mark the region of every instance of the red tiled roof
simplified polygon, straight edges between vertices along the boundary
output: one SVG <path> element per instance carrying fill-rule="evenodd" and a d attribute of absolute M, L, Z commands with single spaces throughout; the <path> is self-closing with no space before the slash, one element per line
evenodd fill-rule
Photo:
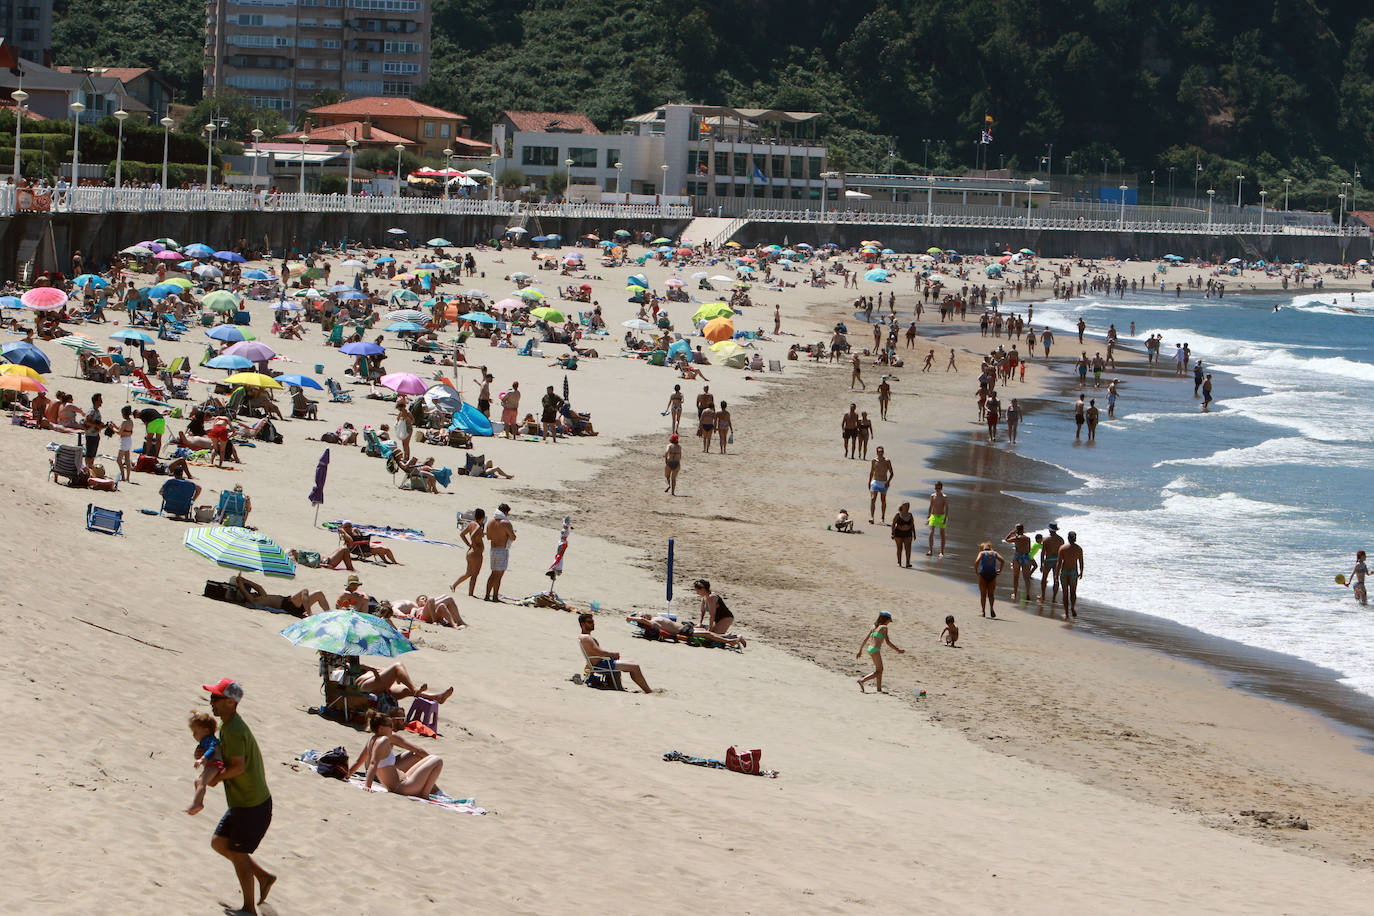
<path fill-rule="evenodd" d="M 415 141 L 381 129 L 372 124 L 370 137 L 365 137 L 363 132 L 364 124 L 358 120 L 338 124 L 314 128 L 304 133 L 311 141 L 330 143 L 337 145 L 344 144 L 350 136 L 361 144 L 375 144 L 393 146 L 398 143 L 408 146 L 416 145 Z M 291 132 L 279 135 L 274 139 L 294 140 L 298 141 L 303 132 Z"/>
<path fill-rule="evenodd" d="M 1352 220 L 1358 220 L 1367 226 L 1374 227 L 1374 211 L 1357 210 L 1351 212 Z"/>
<path fill-rule="evenodd" d="M 103 73 L 96 73 L 91 75 L 117 79 L 122 83 L 126 84 L 135 80 L 149 72 L 151 68 L 142 68 L 130 67 L 126 68 L 112 67 L 105 68 Z M 74 68 L 70 66 L 55 66 L 55 70 L 65 73 L 81 72 L 92 68 Z"/>
<path fill-rule="evenodd" d="M 503 113 L 515 126 L 519 132 L 556 132 L 594 134 L 601 133 L 585 115 L 576 113 L 520 111 L 504 111 Z"/>
<path fill-rule="evenodd" d="M 309 110 L 309 114 L 358 117 L 416 117 L 467 120 L 465 116 L 450 112 L 409 99 L 397 97 L 363 97 Z"/>
<path fill-rule="evenodd" d="M 31 108 L 25 105 L 24 112 L 25 120 L 36 121 L 44 121 L 44 117 L 33 112 Z M 0 111 L 6 111 L 13 112 L 16 107 L 16 103 L 9 101 L 0 104 Z"/>
<path fill-rule="evenodd" d="M 486 155 L 492 151 L 492 146 L 490 142 L 477 140 L 471 138 L 457 137 L 450 140 L 453 149 L 460 155 Z"/>

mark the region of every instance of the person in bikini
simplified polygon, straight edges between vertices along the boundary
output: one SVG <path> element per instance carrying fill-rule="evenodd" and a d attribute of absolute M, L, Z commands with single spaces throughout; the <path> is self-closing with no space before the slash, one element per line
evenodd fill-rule
<path fill-rule="evenodd" d="M 460 533 L 460 538 L 467 547 L 467 568 L 464 574 L 451 585 L 450 590 L 455 592 L 464 580 L 469 582 L 469 597 L 475 597 L 475 588 L 485 555 L 485 511 L 481 508 L 475 508 L 472 519 Z"/>
<path fill-rule="evenodd" d="M 680 384 L 675 384 L 673 391 L 668 400 L 667 411 L 671 418 L 671 433 L 675 435 L 679 433 L 682 410 L 685 398 L 681 390 Z"/>
<path fill-rule="evenodd" d="M 893 618 L 891 612 L 883 611 L 878 616 L 870 632 L 866 634 L 855 657 L 860 659 L 867 651 L 875 671 L 857 681 L 862 693 L 867 693 L 863 685 L 870 680 L 876 680 L 877 692 L 883 693 L 882 678 L 884 672 L 881 651 L 885 642 L 900 654 L 905 654 L 905 650 L 898 647 L 890 640 L 889 627 Z"/>
<path fill-rule="evenodd" d="M 679 442 L 679 436 L 675 433 L 670 436 L 670 441 L 664 453 L 666 492 L 676 495 L 675 489 L 683 454 L 683 450 Z"/>
<path fill-rule="evenodd" d="M 915 523 L 914 516 L 910 511 L 910 502 L 903 502 L 894 516 L 891 528 L 891 536 L 896 545 L 897 561 L 899 566 L 911 567 L 911 551 L 915 530 Z M 902 562 L 905 555 L 905 563 Z"/>
<path fill-rule="evenodd" d="M 234 581 L 240 596 L 244 604 L 284 611 L 298 617 L 310 616 L 312 607 L 318 604 L 322 611 L 330 611 L 330 605 L 326 597 L 322 592 L 303 589 L 289 596 L 269 594 L 262 586 L 241 576 L 236 576 Z"/>

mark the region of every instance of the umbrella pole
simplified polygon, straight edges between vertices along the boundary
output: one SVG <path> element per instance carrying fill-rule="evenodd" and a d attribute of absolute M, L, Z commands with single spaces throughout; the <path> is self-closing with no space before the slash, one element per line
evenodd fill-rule
<path fill-rule="evenodd" d="M 666 574 L 666 600 L 668 613 L 671 613 L 672 605 L 672 591 L 675 539 L 670 537 L 668 540 L 668 548 Z"/>
<path fill-rule="evenodd" d="M 320 505 L 318 502 L 315 506 L 315 510 L 314 519 L 312 523 L 312 527 L 318 527 L 318 517 Z"/>

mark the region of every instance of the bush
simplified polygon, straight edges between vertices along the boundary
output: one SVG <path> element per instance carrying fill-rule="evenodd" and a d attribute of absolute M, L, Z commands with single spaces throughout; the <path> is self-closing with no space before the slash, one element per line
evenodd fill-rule
<path fill-rule="evenodd" d="M 347 181 L 345 177 L 337 175 L 325 175 L 320 178 L 319 183 L 318 192 L 322 194 L 342 194 L 346 193 L 347 185 Z"/>
<path fill-rule="evenodd" d="M 153 163 L 125 159 L 122 164 L 122 177 L 125 182 L 161 183 L 162 165 L 160 161 Z M 185 184 L 202 184 L 205 176 L 204 163 L 169 163 L 168 172 L 168 188 L 178 188 Z M 217 182 L 221 180 L 221 170 L 216 166 L 212 172 L 213 180 Z M 107 169 L 107 177 L 113 179 L 116 164 L 110 163 Z"/>

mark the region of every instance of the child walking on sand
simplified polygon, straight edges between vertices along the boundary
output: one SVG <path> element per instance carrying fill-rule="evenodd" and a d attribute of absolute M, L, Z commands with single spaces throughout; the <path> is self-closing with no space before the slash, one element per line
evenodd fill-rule
<path fill-rule="evenodd" d="M 945 627 L 941 634 L 941 639 L 946 646 L 951 647 L 957 647 L 957 641 L 959 637 L 959 630 L 957 626 L 953 615 L 948 615 L 945 619 Z"/>
<path fill-rule="evenodd" d="M 192 802 L 186 813 L 194 815 L 203 809 L 205 796 L 207 788 L 218 784 L 224 768 L 219 739 L 216 735 L 216 722 L 212 715 L 202 712 L 193 712 L 188 723 L 191 731 L 197 742 L 194 765 L 202 770 L 195 780 L 195 793 Z"/>
<path fill-rule="evenodd" d="M 896 646 L 891 641 L 888 628 L 893 618 L 891 613 L 884 611 L 879 614 L 872 629 L 864 638 L 855 658 L 861 658 L 866 650 L 874 666 L 874 672 L 858 680 L 861 692 L 867 693 L 863 685 L 870 680 L 876 680 L 877 693 L 884 692 L 882 687 L 883 665 L 881 653 L 884 641 L 900 654 L 905 654 L 905 651 Z"/>

